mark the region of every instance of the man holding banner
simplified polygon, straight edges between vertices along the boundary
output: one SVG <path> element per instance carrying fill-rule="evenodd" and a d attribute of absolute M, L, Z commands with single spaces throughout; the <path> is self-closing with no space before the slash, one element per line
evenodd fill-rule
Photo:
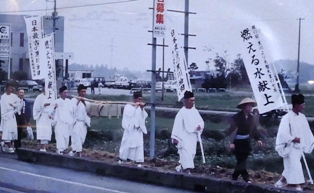
<path fill-rule="evenodd" d="M 275 184 L 276 187 L 281 187 L 288 184 L 292 185 L 296 185 L 296 190 L 302 191 L 300 184 L 304 183 L 305 181 L 301 161 L 300 163 L 301 156 L 304 156 L 302 152 L 308 153 L 312 153 L 314 146 L 314 138 L 309 126 L 308 122 L 305 116 L 301 113 L 305 107 L 304 96 L 301 94 L 293 94 L 291 98 L 293 109 L 284 116 L 282 118 L 279 127 L 276 140 L 276 150 L 281 157 L 283 157 L 284 169 L 282 176 Z"/>
<path fill-rule="evenodd" d="M 55 130 L 54 128 L 55 133 L 56 143 L 57 153 L 62 155 L 63 154 L 65 150 L 67 150 L 69 143 L 69 136 L 71 128 L 73 125 L 73 117 L 71 113 L 71 103 L 70 99 L 66 98 L 67 94 L 67 88 L 66 86 L 62 86 L 59 90 L 60 98 L 56 99 L 57 108 L 54 115 L 53 125 L 55 125 Z"/>
<path fill-rule="evenodd" d="M 86 91 L 87 87 L 86 87 L 82 84 L 81 84 L 77 87 L 78 97 L 73 97 L 71 100 L 71 113 L 74 119 L 73 122 L 74 122 L 71 134 L 71 145 L 72 151 L 69 152 L 69 155 L 72 156 L 76 155 L 80 157 L 82 156 L 81 151 L 82 153 L 82 147 L 85 141 L 87 133 L 87 127 L 90 127 L 91 120 L 87 113 L 87 105 L 89 105 L 89 102 L 84 100 L 85 94 L 86 96 Z"/>
<path fill-rule="evenodd" d="M 45 152 L 46 152 L 46 147 L 48 143 L 51 139 L 52 132 L 52 128 L 53 110 L 58 107 L 56 103 L 54 107 L 52 105 L 52 101 L 47 99 L 47 97 L 45 89 L 45 83 L 43 83 L 42 93 L 36 97 L 33 107 L 33 118 L 36 122 L 36 126 L 37 138 L 40 142 L 40 151 Z"/>
<path fill-rule="evenodd" d="M 143 134 L 147 134 L 147 130 L 145 125 L 145 121 L 148 115 L 144 108 L 145 103 L 142 103 L 142 92 L 133 92 L 133 104 L 128 104 L 124 107 L 123 114 L 122 123 L 122 127 L 124 131 L 119 152 L 119 159 L 118 163 L 120 164 L 128 159 L 136 162 L 138 167 L 142 167 L 141 163 L 145 162 L 144 161 L 144 145 Z"/>
<path fill-rule="evenodd" d="M 176 167 L 176 170 L 181 172 L 183 170 L 184 173 L 190 174 L 190 169 L 194 169 L 194 158 L 196 153 L 196 149 L 198 138 L 198 132 L 202 133 L 204 126 L 204 122 L 202 118 L 197 110 L 194 105 L 195 100 L 194 93 L 189 91 L 185 91 L 184 96 L 184 106 L 180 109 L 175 118 L 171 136 L 173 144 L 178 148 L 178 153 L 180 157 L 179 161 L 180 165 Z"/>

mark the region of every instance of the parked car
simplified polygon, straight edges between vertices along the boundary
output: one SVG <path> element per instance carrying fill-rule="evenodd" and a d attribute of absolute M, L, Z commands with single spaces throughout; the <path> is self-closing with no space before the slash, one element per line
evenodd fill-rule
<path fill-rule="evenodd" d="M 34 92 L 36 91 L 41 92 L 42 90 L 42 85 L 38 85 L 38 83 L 36 81 L 32 80 L 22 80 L 20 81 L 19 81 L 18 85 L 18 89 L 25 89 L 32 90 Z"/>
<path fill-rule="evenodd" d="M 82 84 L 87 87 L 90 87 L 91 86 L 91 82 L 87 79 L 77 79 L 79 80 L 74 80 L 74 86 L 77 87 L 81 84 Z"/>
<path fill-rule="evenodd" d="M 129 89 L 136 88 L 151 88 L 151 84 L 150 81 L 141 80 L 138 80 L 134 81 L 129 81 Z"/>
<path fill-rule="evenodd" d="M 162 89 L 162 82 L 156 82 L 155 88 L 155 92 L 159 92 L 160 91 L 161 93 Z"/>
<path fill-rule="evenodd" d="M 175 92 L 177 88 L 176 83 L 177 85 L 177 81 L 175 80 L 168 80 L 168 81 L 164 83 L 164 87 L 167 93 L 168 92 Z"/>

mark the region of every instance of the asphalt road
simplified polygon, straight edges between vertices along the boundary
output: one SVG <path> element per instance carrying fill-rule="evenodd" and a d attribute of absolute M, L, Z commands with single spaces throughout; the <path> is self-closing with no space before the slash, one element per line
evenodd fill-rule
<path fill-rule="evenodd" d="M 128 181 L 110 177 L 99 176 L 85 172 L 81 172 L 60 168 L 46 166 L 23 162 L 17 160 L 15 155 L 9 155 L 0 153 L 0 193 L 19 193 L 23 192 L 32 193 L 47 193 L 45 192 L 54 193 L 114 193 L 177 193 L 193 193 L 190 191 L 182 190 L 159 186 Z"/>

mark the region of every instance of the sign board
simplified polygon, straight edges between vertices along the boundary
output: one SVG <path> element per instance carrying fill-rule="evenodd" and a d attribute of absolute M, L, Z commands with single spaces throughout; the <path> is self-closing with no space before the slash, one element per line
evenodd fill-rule
<path fill-rule="evenodd" d="M 43 73 L 42 66 L 40 62 L 40 55 L 45 53 L 40 53 L 44 50 L 40 50 L 40 41 L 43 36 L 43 32 L 42 21 L 40 16 L 31 16 L 33 17 L 26 16 L 28 17 L 24 17 L 26 25 L 26 29 L 28 38 L 29 58 L 31 71 L 31 75 L 33 80 L 46 78 L 45 77 Z"/>
<path fill-rule="evenodd" d="M 6 25 L 0 24 L 0 39 L 10 39 L 10 25 Z"/>
<path fill-rule="evenodd" d="M 0 57 L 6 57 L 6 58 L 10 56 L 10 48 L 9 43 L 0 43 Z"/>
<path fill-rule="evenodd" d="M 189 73 L 188 71 L 188 67 L 183 50 L 184 49 L 180 46 L 180 42 L 178 41 L 177 34 L 174 29 L 172 29 L 170 35 L 171 33 L 171 39 L 169 38 L 171 41 L 170 46 L 172 54 L 172 62 L 174 70 L 174 75 L 176 82 L 176 92 L 177 90 L 178 101 L 180 101 L 184 96 L 185 91 L 192 91 L 192 87 L 190 81 Z"/>
<path fill-rule="evenodd" d="M 241 37 L 247 50 L 247 54 L 250 56 L 248 61 L 245 62 L 245 66 L 252 88 L 258 107 L 259 113 L 264 113 L 280 107 L 284 105 L 284 102 L 281 89 L 280 82 L 276 73 L 274 66 L 266 56 L 266 52 L 265 48 L 263 44 L 262 38 L 255 26 L 244 29 L 241 33 Z"/>
<path fill-rule="evenodd" d="M 153 37 L 158 38 L 165 38 L 166 32 L 165 17 L 166 19 L 166 0 L 155 0 L 154 10 L 154 14 L 153 31 Z"/>

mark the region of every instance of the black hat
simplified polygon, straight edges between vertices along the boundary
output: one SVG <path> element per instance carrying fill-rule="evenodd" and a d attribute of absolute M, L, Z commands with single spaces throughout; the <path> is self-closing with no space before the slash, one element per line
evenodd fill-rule
<path fill-rule="evenodd" d="M 186 99 L 194 97 L 194 93 L 190 91 L 185 91 L 184 95 L 184 99 Z"/>
<path fill-rule="evenodd" d="M 82 84 L 80 84 L 77 88 L 77 90 L 78 92 L 82 90 L 83 89 L 87 89 L 87 87 Z"/>
<path fill-rule="evenodd" d="M 140 91 L 136 91 L 138 92 L 133 92 L 133 98 L 136 99 L 140 97 L 142 97 L 142 92 Z"/>
<path fill-rule="evenodd" d="M 303 104 L 304 102 L 304 96 L 302 94 L 298 94 L 297 96 L 297 94 L 293 94 L 292 96 L 291 94 L 291 103 L 294 104 Z"/>
<path fill-rule="evenodd" d="M 67 90 L 67 87 L 65 86 L 63 86 L 59 88 L 59 93 L 63 92 L 63 91 Z"/>

